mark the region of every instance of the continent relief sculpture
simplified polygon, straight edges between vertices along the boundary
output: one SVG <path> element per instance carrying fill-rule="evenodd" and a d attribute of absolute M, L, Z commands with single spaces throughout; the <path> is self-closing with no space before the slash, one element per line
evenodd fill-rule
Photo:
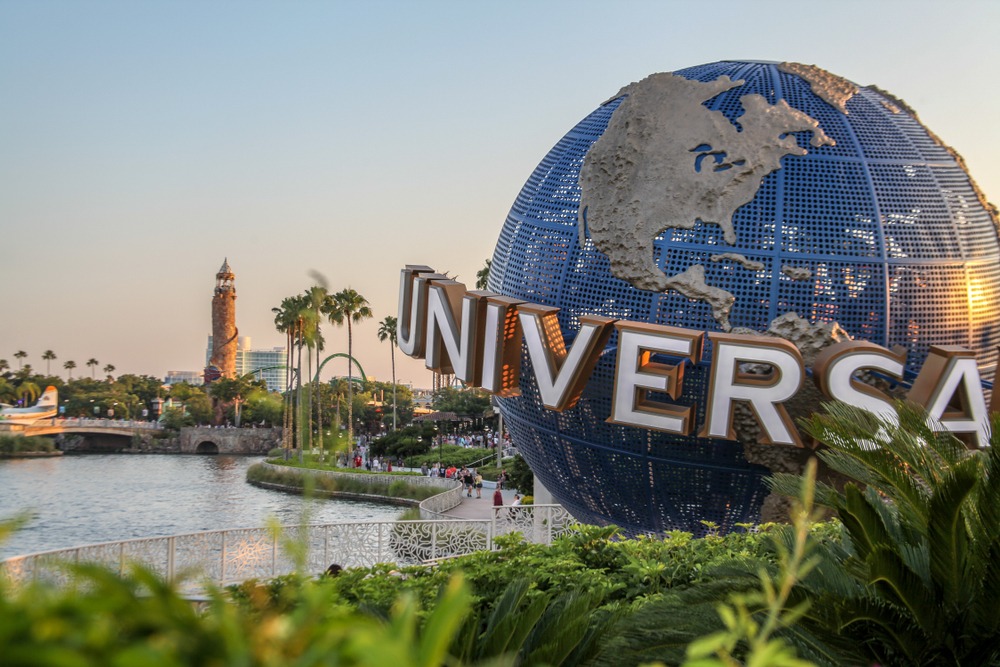
<path fill-rule="evenodd" d="M 653 240 L 667 228 L 693 229 L 698 221 L 719 225 L 726 243 L 732 245 L 737 241 L 732 219 L 737 209 L 754 198 L 765 176 L 781 167 L 781 158 L 787 155 L 803 156 L 809 151 L 799 146 L 793 133 L 809 131 L 812 147 L 836 145 L 813 118 L 781 101 L 771 105 L 761 95 L 749 94 L 739 98 L 744 110 L 737 128 L 723 113 L 705 108 L 702 103 L 745 82 L 724 77 L 705 83 L 661 72 L 622 89 L 615 97 L 626 96 L 605 130 L 588 153 L 580 172 L 581 199 L 579 228 L 582 242 L 586 233 L 610 261 L 612 274 L 638 288 L 652 292 L 673 289 L 689 298 L 706 301 L 723 331 L 730 331 L 729 317 L 735 298 L 729 291 L 706 284 L 704 266 L 695 264 L 682 273 L 668 278 L 654 263 Z"/>
<path fill-rule="evenodd" d="M 614 329 L 618 332 L 612 411 L 606 421 L 682 435 L 694 433 L 694 408 L 652 398 L 655 391 L 676 399 L 682 394 L 685 362 L 698 363 L 706 335 L 713 344 L 705 418 L 697 437 L 736 440 L 733 427 L 734 405 L 740 400 L 750 406 L 762 430 L 760 444 L 804 446 L 783 403 L 800 391 L 806 376 L 802 355 L 792 343 L 782 339 L 745 334 L 702 331 L 595 316 L 580 316 L 580 329 L 568 348 L 557 321 L 558 309 L 479 290 L 467 291 L 465 286 L 425 266 L 407 266 L 401 270 L 398 313 L 400 349 L 409 356 L 425 360 L 428 369 L 454 375 L 468 386 L 483 388 L 502 397 L 519 396 L 521 344 L 526 348 L 544 408 L 561 412 L 575 406 Z M 926 408 L 929 428 L 968 436 L 979 448 L 987 445 L 990 413 L 1000 411 L 1000 392 L 995 392 L 988 409 L 974 352 L 958 346 L 933 346 L 906 398 Z M 857 371 L 874 371 L 902 381 L 906 358 L 902 354 L 865 341 L 844 341 L 826 348 L 816 357 L 812 378 L 823 395 L 892 419 L 895 413 L 891 396 L 856 379 Z M 766 375 L 742 371 L 745 364 L 763 364 L 771 369 Z M 653 360 L 653 354 L 671 358 L 673 364 Z M 951 407 L 955 397 L 960 409 Z"/>

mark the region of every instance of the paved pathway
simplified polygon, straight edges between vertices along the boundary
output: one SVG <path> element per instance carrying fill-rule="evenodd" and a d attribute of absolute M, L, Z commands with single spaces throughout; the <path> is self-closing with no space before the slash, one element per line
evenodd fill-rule
<path fill-rule="evenodd" d="M 462 519 L 477 519 L 488 520 L 492 518 L 492 501 L 496 484 L 489 482 L 484 482 L 481 498 L 476 498 L 474 489 L 472 498 L 468 498 L 463 493 L 460 504 L 444 513 L 449 516 Z M 504 504 L 508 506 L 513 502 L 515 491 L 511 490 L 503 490 Z"/>

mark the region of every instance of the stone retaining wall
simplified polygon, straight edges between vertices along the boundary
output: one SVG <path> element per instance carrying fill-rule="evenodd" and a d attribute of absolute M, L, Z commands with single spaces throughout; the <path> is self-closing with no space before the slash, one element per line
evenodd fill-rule
<path fill-rule="evenodd" d="M 179 439 L 179 452 L 184 453 L 253 454 L 265 455 L 271 450 L 281 445 L 281 428 L 261 428 L 255 429 L 237 428 L 187 427 L 181 429 Z"/>

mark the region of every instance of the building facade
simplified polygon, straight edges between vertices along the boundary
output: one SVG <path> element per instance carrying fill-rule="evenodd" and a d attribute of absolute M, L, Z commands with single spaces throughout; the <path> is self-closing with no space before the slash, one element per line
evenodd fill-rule
<path fill-rule="evenodd" d="M 197 371 L 168 371 L 163 383 L 168 386 L 181 383 L 187 383 L 193 386 L 201 386 L 204 382 L 204 377 L 203 372 Z"/>
<path fill-rule="evenodd" d="M 287 350 L 283 347 L 276 347 L 265 349 L 253 349 L 250 336 L 238 336 L 236 342 L 236 350 L 234 360 L 234 376 L 239 377 L 249 373 L 255 373 L 255 379 L 263 379 L 267 384 L 268 390 L 281 392 L 285 391 L 287 356 Z M 206 350 L 206 365 L 210 365 L 214 346 L 214 338 L 210 334 Z"/>

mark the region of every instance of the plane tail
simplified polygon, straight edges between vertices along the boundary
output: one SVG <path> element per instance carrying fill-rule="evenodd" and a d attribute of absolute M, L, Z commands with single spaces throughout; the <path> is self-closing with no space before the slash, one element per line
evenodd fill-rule
<path fill-rule="evenodd" d="M 45 390 L 34 407 L 48 407 L 53 408 L 58 406 L 58 391 L 56 387 L 50 385 Z"/>

